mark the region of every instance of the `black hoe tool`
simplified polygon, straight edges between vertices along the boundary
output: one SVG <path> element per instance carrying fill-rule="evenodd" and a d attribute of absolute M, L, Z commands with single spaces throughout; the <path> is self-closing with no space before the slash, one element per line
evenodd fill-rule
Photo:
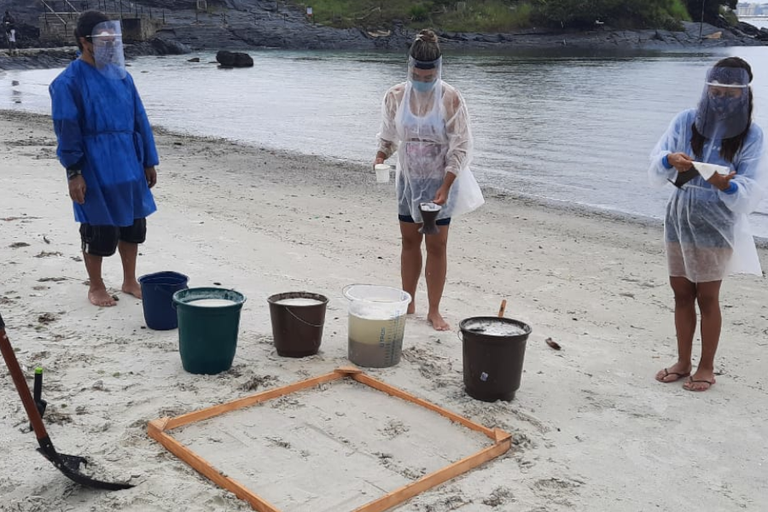
<path fill-rule="evenodd" d="M 6 334 L 4 322 L 0 314 L 0 350 L 11 375 L 37 438 L 39 445 L 38 451 L 69 479 L 81 485 L 104 490 L 121 490 L 133 487 L 130 483 L 108 482 L 96 480 L 81 473 L 79 469 L 80 464 L 87 464 L 86 459 L 82 457 L 62 454 L 58 453 L 54 447 L 47 433 L 40 413 L 16 358 L 14 351 Z"/>

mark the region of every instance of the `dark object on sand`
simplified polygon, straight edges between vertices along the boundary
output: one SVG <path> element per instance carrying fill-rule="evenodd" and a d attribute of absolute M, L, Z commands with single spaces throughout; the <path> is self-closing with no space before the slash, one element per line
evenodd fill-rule
<path fill-rule="evenodd" d="M 561 346 L 550 337 L 545 340 L 548 346 L 549 346 L 555 350 L 561 350 Z"/>
<path fill-rule="evenodd" d="M 34 389 L 33 394 L 35 403 L 38 411 L 41 418 L 44 416 L 47 405 L 47 401 L 42 398 L 43 373 L 43 369 L 39 367 L 35 369 L 34 385 Z M 32 423 L 30 423 L 30 431 L 34 430 Z"/>
<path fill-rule="evenodd" d="M 39 443 L 38 451 L 66 476 L 76 483 L 93 488 L 107 490 L 121 490 L 133 487 L 131 484 L 115 482 L 107 482 L 96 480 L 83 474 L 79 470 L 80 464 L 88 464 L 84 457 L 61 454 L 56 451 L 47 433 L 40 413 L 33 397 L 30 392 L 24 376 L 5 331 L 5 325 L 1 315 L 0 317 L 0 350 L 11 375 Z"/>
<path fill-rule="evenodd" d="M 463 349 L 463 372 L 465 388 L 468 395 L 478 400 L 490 402 L 498 400 L 512 401 L 521 384 L 527 340 L 532 331 L 530 326 L 520 321 L 502 317 L 473 317 L 461 321 L 459 326 Z"/>
<path fill-rule="evenodd" d="M 253 60 L 247 53 L 231 52 L 224 50 L 217 52 L 216 58 L 217 62 L 223 67 L 228 68 L 236 68 L 251 67 L 255 64 Z"/>

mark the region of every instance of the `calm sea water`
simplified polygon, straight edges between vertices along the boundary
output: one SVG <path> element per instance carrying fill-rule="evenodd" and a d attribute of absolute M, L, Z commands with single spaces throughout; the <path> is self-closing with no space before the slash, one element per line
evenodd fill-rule
<path fill-rule="evenodd" d="M 533 196 L 660 219 L 669 191 L 649 188 L 646 178 L 649 153 L 677 111 L 697 105 L 707 68 L 724 56 L 739 55 L 754 65 L 755 121 L 768 131 L 768 65 L 768 47 L 699 51 L 640 53 L 579 52 L 566 50 L 448 55 L 444 60 L 444 79 L 460 88 L 469 105 L 475 141 L 473 170 L 482 184 Z M 365 173 L 375 152 L 381 98 L 388 87 L 404 79 L 406 68 L 402 55 L 375 53 L 253 51 L 254 68 L 224 71 L 211 64 L 213 54 L 139 58 L 130 67 L 153 123 L 181 132 L 223 137 L 251 144 L 358 162 Z M 0 108 L 50 113 L 47 86 L 60 70 L 0 72 Z M 768 238 L 768 201 L 752 219 L 758 235 Z M 197 55 L 202 63 L 186 62 Z"/>

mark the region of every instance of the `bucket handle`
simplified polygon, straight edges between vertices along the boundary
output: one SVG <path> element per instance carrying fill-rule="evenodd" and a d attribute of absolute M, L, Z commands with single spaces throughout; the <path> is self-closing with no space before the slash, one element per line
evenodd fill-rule
<path fill-rule="evenodd" d="M 323 328 L 323 324 L 317 325 L 310 323 L 305 320 L 301 318 L 291 311 L 290 307 L 285 307 L 285 310 L 298 321 L 308 326 L 315 328 Z"/>
<path fill-rule="evenodd" d="M 460 330 L 456 332 L 458 339 L 463 342 L 464 342 L 463 336 L 463 332 Z"/>

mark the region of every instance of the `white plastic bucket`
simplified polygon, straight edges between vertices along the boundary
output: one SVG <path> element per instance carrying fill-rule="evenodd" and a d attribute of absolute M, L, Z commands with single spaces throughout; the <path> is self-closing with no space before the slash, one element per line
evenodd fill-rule
<path fill-rule="evenodd" d="M 388 183 L 390 179 L 390 173 L 392 169 L 391 165 L 383 164 L 376 164 L 375 167 L 376 177 L 377 183 Z"/>
<path fill-rule="evenodd" d="M 398 364 L 401 356 L 407 310 L 412 297 L 406 292 L 396 288 L 383 286 L 355 284 L 346 287 L 343 291 L 345 297 L 349 300 L 348 347 L 348 356 L 351 362 L 359 366 L 377 368 L 389 367 Z"/>

